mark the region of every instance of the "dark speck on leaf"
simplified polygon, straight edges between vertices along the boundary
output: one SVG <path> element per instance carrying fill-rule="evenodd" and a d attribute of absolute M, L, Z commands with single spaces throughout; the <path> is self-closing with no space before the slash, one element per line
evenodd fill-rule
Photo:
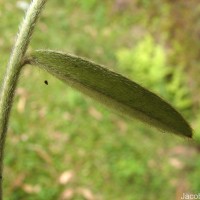
<path fill-rule="evenodd" d="M 48 85 L 48 81 L 46 80 L 43 82 L 47 85 Z"/>

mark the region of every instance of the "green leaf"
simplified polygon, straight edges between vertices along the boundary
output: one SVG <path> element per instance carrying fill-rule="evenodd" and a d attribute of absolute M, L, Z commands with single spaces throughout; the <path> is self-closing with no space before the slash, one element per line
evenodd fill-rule
<path fill-rule="evenodd" d="M 173 107 L 158 96 L 132 81 L 119 74 L 111 71 L 100 65 L 94 63 L 83 58 L 60 52 L 47 50 L 39 50 L 32 53 L 28 59 L 28 62 L 33 65 L 39 66 L 40 68 L 44 69 L 62 81 L 75 88 L 106 105 L 110 108 L 112 108 L 122 113 L 136 118 L 162 130 L 188 137 L 192 137 L 192 130 L 188 123 L 184 119 Z"/>

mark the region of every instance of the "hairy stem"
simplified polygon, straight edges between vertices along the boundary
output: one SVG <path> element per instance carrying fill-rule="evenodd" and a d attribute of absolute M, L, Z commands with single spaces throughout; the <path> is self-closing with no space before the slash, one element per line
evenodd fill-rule
<path fill-rule="evenodd" d="M 23 60 L 34 28 L 37 20 L 43 7 L 47 0 L 33 0 L 28 10 L 21 26 L 20 27 L 18 35 L 10 57 L 3 83 L 1 88 L 0 95 L 0 200 L 2 200 L 2 180 L 3 164 L 4 146 L 5 142 L 8 123 L 11 108 L 15 90 L 20 72 L 23 65 Z"/>

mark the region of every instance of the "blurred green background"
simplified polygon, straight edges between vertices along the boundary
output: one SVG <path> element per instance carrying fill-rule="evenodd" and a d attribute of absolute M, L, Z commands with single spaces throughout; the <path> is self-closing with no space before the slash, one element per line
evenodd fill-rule
<path fill-rule="evenodd" d="M 199 154 L 200 146 L 200 98 L 199 94 L 200 84 L 199 74 L 200 48 L 200 3 L 195 0 L 162 0 L 108 0 L 104 1 L 92 0 L 60 0 L 58 1 L 48 1 L 32 38 L 29 50 L 38 49 L 52 49 L 64 51 L 88 58 L 128 77 L 155 92 L 167 100 L 179 110 L 191 124 L 194 130 L 194 140 L 189 140 L 153 129 L 134 120 L 128 119 L 113 112 L 60 82 L 45 72 L 32 66 L 27 66 L 22 72 L 17 90 L 9 125 L 5 156 L 4 179 L 4 194 L 6 200 L 56 200 L 131 200 L 180 199 L 183 193 L 200 194 L 200 158 Z M 9 0 L 0 0 L 0 80 L 2 81 L 9 55 L 25 10 L 30 1 Z M 43 83 L 48 80 L 48 86 Z"/>

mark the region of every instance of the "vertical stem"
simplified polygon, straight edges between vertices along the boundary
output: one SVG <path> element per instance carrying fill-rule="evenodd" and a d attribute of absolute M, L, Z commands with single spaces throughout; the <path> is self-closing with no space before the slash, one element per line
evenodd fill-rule
<path fill-rule="evenodd" d="M 3 162 L 4 148 L 5 142 L 8 123 L 10 111 L 12 106 L 12 103 L 18 79 L 21 69 L 23 65 L 23 59 L 27 49 L 34 28 L 41 11 L 43 7 L 47 0 L 33 0 L 28 10 L 21 26 L 12 52 L 9 61 L 3 83 L 0 93 L 0 200 L 2 200 L 2 180 Z"/>

